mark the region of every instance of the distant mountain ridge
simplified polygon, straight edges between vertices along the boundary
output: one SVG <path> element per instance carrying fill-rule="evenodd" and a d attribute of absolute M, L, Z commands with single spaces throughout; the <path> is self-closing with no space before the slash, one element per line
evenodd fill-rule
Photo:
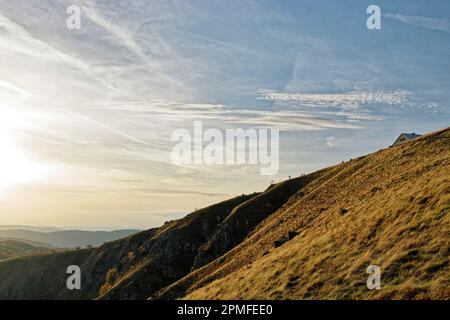
<path fill-rule="evenodd" d="M 40 232 L 49 232 L 62 231 L 63 229 L 55 227 L 47 226 L 38 226 L 18 225 L 0 225 L 0 231 L 9 230 L 24 230 Z"/>
<path fill-rule="evenodd" d="M 46 232 L 42 232 L 30 230 L 0 230 L 0 238 L 7 238 L 20 240 L 20 239 L 48 244 L 55 247 L 62 248 L 70 248 L 92 246 L 99 246 L 107 242 L 119 239 L 130 235 L 139 232 L 139 230 L 127 230 L 105 231 L 90 231 L 70 230 L 66 230 Z"/>

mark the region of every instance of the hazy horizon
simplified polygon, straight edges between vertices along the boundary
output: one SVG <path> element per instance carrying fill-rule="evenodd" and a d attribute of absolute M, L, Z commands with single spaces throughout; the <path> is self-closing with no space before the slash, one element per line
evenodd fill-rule
<path fill-rule="evenodd" d="M 434 1 L 431 7 L 427 1 L 380 1 L 382 30 L 369 30 L 366 25 L 368 1 L 324 1 L 302 0 L 195 1 L 138 0 L 126 4 L 118 0 L 104 1 L 65 0 L 17 1 L 0 0 L 0 157 L 0 225 L 25 225 L 74 226 L 91 229 L 102 226 L 108 229 L 143 229 L 157 226 L 205 206 L 242 194 L 265 190 L 271 183 L 307 173 L 388 147 L 403 132 L 429 133 L 448 126 L 450 93 L 450 1 Z M 192 131 L 194 120 L 201 120 L 207 128 L 280 128 L 280 171 L 274 176 L 259 175 L 259 166 L 245 165 L 178 166 L 171 161 L 172 131 L 180 128 Z M 77 4 L 81 9 L 81 30 L 68 30 L 66 8 Z"/>
<path fill-rule="evenodd" d="M 0 225 L 0 230 L 19 230 L 22 228 L 45 230 L 47 230 L 43 232 L 66 231 L 107 231 L 130 230 L 145 230 L 146 227 L 150 228 L 154 226 L 146 226 L 134 227 L 126 228 L 128 227 L 105 226 L 69 226 L 71 225 L 61 226 L 37 225 Z"/>

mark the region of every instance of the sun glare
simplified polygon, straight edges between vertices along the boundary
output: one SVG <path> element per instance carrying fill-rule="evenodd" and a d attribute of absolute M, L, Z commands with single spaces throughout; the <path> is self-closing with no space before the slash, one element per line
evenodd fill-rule
<path fill-rule="evenodd" d="M 33 162 L 27 159 L 24 153 L 13 145 L 6 137 L 0 137 L 0 148 L 1 152 L 0 163 L 0 191 L 17 184 L 21 184 L 33 181 L 39 179 L 42 175 L 42 169 L 39 164 Z"/>
<path fill-rule="evenodd" d="M 8 121 L 8 117 L 5 117 L 6 113 L 2 112 L 2 117 L 0 121 L 0 192 L 4 192 L 8 188 L 12 186 L 31 182 L 40 179 L 44 174 L 44 167 L 38 163 L 31 160 L 24 151 L 20 149 L 8 130 L 11 125 Z"/>

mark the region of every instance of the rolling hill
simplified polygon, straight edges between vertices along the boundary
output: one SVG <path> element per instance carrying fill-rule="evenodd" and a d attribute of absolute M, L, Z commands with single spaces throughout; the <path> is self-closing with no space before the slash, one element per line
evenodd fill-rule
<path fill-rule="evenodd" d="M 449 128 L 300 177 L 275 184 L 262 192 L 239 196 L 194 212 L 182 219 L 168 222 L 161 227 L 141 232 L 103 245 L 97 248 L 59 252 L 52 254 L 17 258 L 0 262 L 0 299 L 284 299 L 449 299 L 450 206 L 450 130 Z M 82 272 L 83 290 L 70 291 L 65 288 L 66 268 L 72 264 L 80 265 Z M 382 289 L 369 291 L 366 285 L 367 275 L 366 270 L 369 265 L 378 265 L 381 270 Z"/>
<path fill-rule="evenodd" d="M 0 239 L 0 260 L 4 260 L 15 257 L 20 256 L 41 253 L 50 252 L 50 248 L 42 246 L 38 246 L 23 242 L 14 240 L 4 240 Z"/>
<path fill-rule="evenodd" d="M 22 240 L 45 243 L 58 248 L 70 248 L 92 246 L 98 246 L 110 241 L 125 237 L 131 234 L 138 232 L 140 230 L 127 230 L 105 231 L 91 231 L 69 230 L 51 231 L 49 232 L 37 231 L 30 229 L 5 229 L 0 231 L 0 238 L 16 239 L 20 241 Z"/>

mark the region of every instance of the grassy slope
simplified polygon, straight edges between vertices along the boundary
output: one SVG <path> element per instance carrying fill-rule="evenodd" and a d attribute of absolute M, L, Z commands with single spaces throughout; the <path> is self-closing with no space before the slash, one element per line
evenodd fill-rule
<path fill-rule="evenodd" d="M 263 219 L 275 211 L 302 186 L 310 182 L 310 177 L 300 177 L 273 186 L 262 193 L 243 196 L 200 210 L 183 219 L 171 223 L 161 236 L 155 234 L 154 239 L 158 239 L 157 245 L 150 245 L 140 261 L 135 263 L 133 268 L 124 273 L 113 283 L 113 287 L 100 298 L 105 299 L 139 299 L 146 298 L 163 288 L 180 279 L 207 262 L 211 261 L 241 242 L 256 226 Z M 216 247 L 212 252 L 206 248 Z M 216 241 L 220 241 L 220 247 Z"/>
<path fill-rule="evenodd" d="M 216 260 L 159 292 L 156 298 L 221 299 L 289 299 L 318 298 L 450 298 L 449 285 L 449 250 L 450 164 L 450 129 L 442 131 L 327 169 L 325 173 L 304 188 L 283 207 L 260 224 L 257 231 L 237 247 Z M 380 265 L 382 273 L 382 290 L 369 291 L 366 286 L 366 268 L 371 264 Z M 299 235 L 279 248 L 274 249 L 273 242 L 284 237 L 290 231 L 298 231 Z M 343 216 L 341 208 L 348 210 Z"/>
<path fill-rule="evenodd" d="M 65 271 L 69 265 L 77 265 L 82 266 L 89 255 L 89 250 L 81 250 L 77 251 L 57 252 L 53 254 L 41 254 L 30 256 L 24 256 L 0 262 L 0 300 L 43 299 L 54 299 L 58 297 L 66 286 L 66 280 L 68 276 Z M 67 299 L 74 298 L 80 298 L 78 290 L 70 291 L 66 290 L 68 294 L 63 297 Z M 83 278 L 82 286 L 86 283 Z"/>
<path fill-rule="evenodd" d="M 91 231 L 69 230 L 47 232 L 43 232 L 30 230 L 12 230 L 0 230 L 0 238 L 19 239 L 29 241 L 46 243 L 55 247 L 64 248 L 68 248 L 85 247 L 89 245 L 94 246 L 99 246 L 107 242 L 126 237 L 136 233 L 140 230 L 126 230 L 104 231 Z"/>
<path fill-rule="evenodd" d="M 24 255 L 37 253 L 44 252 L 48 252 L 49 249 L 40 246 L 36 246 L 23 242 L 15 240 L 0 240 L 0 260 L 5 260 L 10 258 L 19 256 Z"/>
<path fill-rule="evenodd" d="M 98 297 L 101 287 L 105 284 L 107 272 L 113 269 L 118 270 L 111 284 L 112 290 L 104 298 L 144 299 L 154 292 L 186 275 L 190 271 L 197 248 L 207 241 L 219 222 L 230 214 L 233 208 L 255 196 L 254 194 L 234 198 L 197 211 L 179 220 L 169 222 L 161 227 L 141 232 L 122 239 L 107 243 L 101 247 L 89 249 L 76 250 L 16 258 L 0 262 L 0 299 L 93 299 Z M 67 290 L 66 285 L 67 274 L 66 270 L 69 265 L 77 265 L 81 267 L 82 275 L 82 290 Z"/>
<path fill-rule="evenodd" d="M 258 224 L 280 208 L 292 195 L 322 174 L 324 173 L 320 171 L 319 172 L 306 176 L 292 179 L 272 185 L 268 189 L 236 207 L 232 211 L 220 225 L 215 232 L 206 243 L 199 248 L 192 271 L 214 260 L 230 250 L 240 243 L 258 226 Z"/>
<path fill-rule="evenodd" d="M 130 266 L 119 266 L 119 275 L 112 284 L 112 288 L 101 296 L 102 299 L 144 299 L 156 291 L 176 281 L 189 273 L 194 262 L 198 250 L 212 235 L 220 222 L 228 216 L 235 207 L 257 195 L 244 195 L 198 210 L 182 219 L 173 221 L 156 230 L 156 233 L 146 240 L 144 244 L 135 252 L 136 257 Z"/>
<path fill-rule="evenodd" d="M 262 299 L 327 298 L 449 298 L 449 205 L 450 129 L 422 137 L 422 138 L 301 177 L 277 184 L 262 193 L 237 197 L 197 211 L 179 220 L 169 222 L 159 228 L 148 230 L 95 248 L 16 258 L 0 262 L 0 299 L 94 299 L 102 288 L 102 299 L 184 298 L 258 298 Z M 374 292 L 367 290 L 365 270 L 369 264 L 378 264 L 382 269 L 382 289 Z M 68 291 L 65 286 L 67 265 L 79 265 L 82 270 L 82 291 Z M 293 239 L 275 250 L 274 241 L 284 238 L 291 230 L 300 233 Z"/>

